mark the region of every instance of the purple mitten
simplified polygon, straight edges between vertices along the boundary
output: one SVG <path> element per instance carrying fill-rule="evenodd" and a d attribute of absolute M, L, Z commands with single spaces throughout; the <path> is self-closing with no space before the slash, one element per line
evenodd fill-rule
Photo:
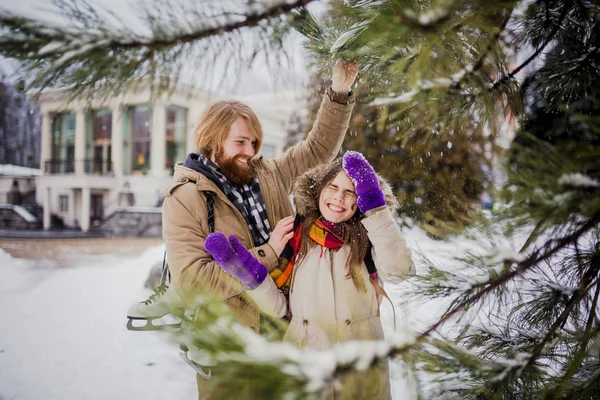
<path fill-rule="evenodd" d="M 358 206 L 361 212 L 365 213 L 370 210 L 376 208 L 386 205 L 385 198 L 378 181 L 378 177 L 372 167 L 368 162 L 363 155 L 355 151 L 347 151 L 343 157 L 343 168 L 355 185 L 355 189 L 358 199 Z"/>
<path fill-rule="evenodd" d="M 225 236 L 222 232 L 214 232 L 209 235 L 206 239 L 204 244 L 205 250 L 209 252 L 220 266 L 227 265 L 233 262 L 235 258 L 234 252 L 229 242 Z"/>
<path fill-rule="evenodd" d="M 259 262 L 234 235 L 230 235 L 229 240 L 240 262 L 244 267 L 248 277 L 244 280 L 239 278 L 246 290 L 252 290 L 259 286 L 265 279 L 268 274 L 268 270 L 266 266 Z"/>
<path fill-rule="evenodd" d="M 235 236 L 231 235 L 229 241 L 222 232 L 216 232 L 209 235 L 206 239 L 204 245 L 205 249 L 209 252 L 225 272 L 238 279 L 247 290 L 252 290 L 259 286 L 264 280 L 268 272 L 266 267 L 253 257 L 251 253 L 243 246 Z"/>

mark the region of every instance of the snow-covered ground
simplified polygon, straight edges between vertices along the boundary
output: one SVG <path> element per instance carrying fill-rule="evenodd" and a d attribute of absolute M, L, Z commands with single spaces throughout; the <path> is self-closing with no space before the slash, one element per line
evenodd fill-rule
<path fill-rule="evenodd" d="M 163 245 L 153 245 L 136 255 L 124 255 L 115 248 L 108 254 L 84 254 L 72 265 L 65 266 L 52 259 L 58 257 L 49 252 L 51 259 L 28 259 L 11 257 L 0 243 L 0 400 L 17 399 L 21 400 L 120 399 L 196 399 L 195 373 L 178 356 L 179 349 L 166 335 L 156 332 L 131 332 L 125 329 L 127 307 L 134 302 L 146 298 L 149 292 L 142 287 L 152 265 L 162 259 Z M 385 286 L 395 305 L 399 331 L 405 331 L 409 334 L 430 324 L 441 309 L 439 303 L 424 304 L 420 301 L 402 305 L 410 281 L 397 285 Z M 451 256 L 460 254 L 471 245 L 461 239 L 448 242 L 433 241 L 418 229 L 406 230 L 408 244 L 415 253 L 424 254 L 441 262 Z M 410 386 L 399 361 L 392 361 L 390 370 L 394 400 L 410 399 Z M 393 321 L 391 308 L 385 300 L 382 306 L 382 319 L 385 331 L 393 331 Z"/>
<path fill-rule="evenodd" d="M 38 400 L 129 399 L 197 399 L 194 373 L 178 356 L 178 347 L 158 332 L 127 332 L 125 313 L 130 304 L 146 297 L 149 293 L 142 288 L 150 267 L 162 257 L 163 247 L 159 245 L 147 249 L 138 256 L 127 257 L 112 255 L 85 257 L 85 262 L 73 267 L 56 268 L 53 261 L 15 259 L 0 248 L 0 399 Z"/>

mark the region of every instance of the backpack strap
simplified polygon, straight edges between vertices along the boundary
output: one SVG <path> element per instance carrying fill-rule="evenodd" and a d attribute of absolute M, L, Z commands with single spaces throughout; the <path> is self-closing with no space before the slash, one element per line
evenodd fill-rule
<path fill-rule="evenodd" d="M 364 262 L 367 268 L 369 275 L 372 275 L 377 273 L 377 269 L 374 262 L 372 255 L 372 243 L 369 241 L 366 253 L 365 255 Z"/>
<path fill-rule="evenodd" d="M 203 191 L 204 194 L 206 199 L 207 208 L 208 220 L 209 234 L 214 232 L 215 217 L 214 212 L 214 198 L 211 191 Z"/>
<path fill-rule="evenodd" d="M 211 191 L 202 191 L 206 199 L 208 219 L 209 234 L 214 232 L 215 217 L 214 212 L 214 198 Z M 163 258 L 163 262 L 161 270 L 161 276 L 160 280 L 161 284 L 169 284 L 171 281 L 171 275 L 166 259 L 166 249 Z"/>
<path fill-rule="evenodd" d="M 166 249 L 163 257 L 163 261 L 161 270 L 160 285 L 167 285 L 171 280 L 171 276 L 166 260 Z"/>

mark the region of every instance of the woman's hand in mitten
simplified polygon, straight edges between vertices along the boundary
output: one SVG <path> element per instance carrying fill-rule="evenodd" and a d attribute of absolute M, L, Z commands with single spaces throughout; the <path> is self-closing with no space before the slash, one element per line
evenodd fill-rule
<path fill-rule="evenodd" d="M 343 157 L 343 168 L 355 185 L 355 189 L 358 199 L 358 206 L 361 212 L 365 213 L 370 210 L 386 205 L 384 195 L 379 183 L 377 175 L 372 167 L 361 153 L 353 151 L 347 151 Z"/>

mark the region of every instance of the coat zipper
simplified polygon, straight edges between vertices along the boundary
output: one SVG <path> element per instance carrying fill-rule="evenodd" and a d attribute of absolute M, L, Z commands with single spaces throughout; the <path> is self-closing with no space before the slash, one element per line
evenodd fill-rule
<path fill-rule="evenodd" d="M 263 201 L 265 202 L 265 206 L 268 208 L 267 212 L 267 216 L 268 220 L 270 215 L 275 219 L 274 202 L 270 202 L 268 206 L 264 195 L 262 192 L 262 186 L 261 189 L 261 194 L 263 197 Z M 265 171 L 258 172 L 257 170 L 257 174 L 259 181 L 259 185 L 261 181 L 265 182 L 260 178 L 264 178 L 263 172 Z M 269 225 L 271 225 L 271 229 L 274 229 L 274 221 L 269 220 Z M 277 192 L 277 196 L 279 196 L 279 192 Z"/>
<path fill-rule="evenodd" d="M 337 298 L 336 293 L 335 280 L 333 274 L 333 270 L 334 266 L 333 261 L 333 251 L 329 250 L 330 260 L 330 271 L 332 284 L 333 298 L 333 305 L 335 325 L 336 334 L 336 338 L 335 339 L 337 344 L 337 338 L 339 337 L 338 328 L 337 308 L 336 301 Z"/>

